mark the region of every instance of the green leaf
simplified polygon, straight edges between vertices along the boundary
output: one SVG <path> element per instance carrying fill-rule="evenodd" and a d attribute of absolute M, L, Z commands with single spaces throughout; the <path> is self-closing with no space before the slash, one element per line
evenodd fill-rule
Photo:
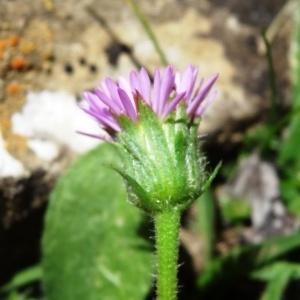
<path fill-rule="evenodd" d="M 3 292 L 9 292 L 28 284 L 29 284 L 35 281 L 41 280 L 42 276 L 42 270 L 40 266 L 41 265 L 35 265 L 37 266 L 30 267 L 18 273 L 12 278 L 10 282 L 2 287 L 1 287 L 0 291 Z"/>
<path fill-rule="evenodd" d="M 291 278 L 291 273 L 288 269 L 287 271 L 279 273 L 270 281 L 269 281 L 261 299 L 262 300 L 282 300 L 283 298 L 284 292 Z"/>
<path fill-rule="evenodd" d="M 266 281 L 270 281 L 276 279 L 280 273 L 285 273 L 289 272 L 290 274 L 291 279 L 298 280 L 300 277 L 300 264 L 288 262 L 284 262 L 278 261 L 280 262 L 275 262 L 268 266 L 262 268 L 256 271 L 252 272 L 251 277 L 258 280 Z"/>
<path fill-rule="evenodd" d="M 300 265 L 295 263 L 285 262 L 274 262 L 274 263 L 259 270 L 252 273 L 251 277 L 255 279 L 264 281 L 268 281 L 266 288 L 261 299 L 262 300 L 279 300 L 283 299 L 285 289 L 291 280 L 298 280 L 300 277 Z"/>
<path fill-rule="evenodd" d="M 11 292 L 6 300 L 35 300 L 34 298 L 26 296 L 27 295 L 19 294 L 18 292 L 14 291 L 15 292 Z"/>
<path fill-rule="evenodd" d="M 250 213 L 251 211 L 249 202 L 245 199 L 241 198 L 231 198 L 226 195 L 222 195 L 220 198 L 220 206 L 223 219 L 227 222 L 230 222 L 236 225 L 240 225 L 243 224 L 243 221 L 250 217 Z"/>
<path fill-rule="evenodd" d="M 300 146 L 300 138 L 299 140 L 300 132 L 300 117 L 299 113 L 293 115 L 291 119 L 288 138 L 284 142 L 279 157 L 279 162 L 282 164 L 291 163 L 292 167 L 300 168 L 300 156 L 297 151 Z M 294 86 L 293 91 L 293 101 L 292 105 L 293 111 L 299 112 L 300 104 L 300 5 L 298 2 L 295 13 L 295 30 L 294 37 L 292 43 L 294 45 L 293 50 L 293 60 L 294 64 L 293 71 Z"/>
<path fill-rule="evenodd" d="M 197 229 L 200 233 L 204 244 L 204 258 L 205 266 L 207 266 L 211 263 L 213 255 L 213 249 L 215 238 L 215 232 L 214 228 L 215 218 L 215 212 L 214 201 L 212 193 L 210 189 L 207 189 L 197 200 L 195 204 L 195 208 L 197 211 L 197 219 L 194 224 L 192 224 L 193 228 Z"/>
<path fill-rule="evenodd" d="M 43 240 L 43 266 L 46 296 L 48 300 L 67 300 L 82 299 L 89 300 L 132 299 L 140 300 L 145 298 L 151 287 L 152 281 L 151 275 L 152 269 L 151 245 L 142 235 L 149 223 L 145 222 L 145 214 L 127 202 L 121 176 L 111 169 L 102 165 L 116 164 L 119 160 L 110 144 L 105 143 L 96 149 L 81 157 L 65 174 L 59 181 L 52 195 L 46 218 L 45 230 Z"/>
<path fill-rule="evenodd" d="M 236 284 L 236 281 L 242 278 L 248 278 L 253 271 L 264 266 L 278 258 L 299 247 L 300 247 L 300 234 L 296 234 L 291 236 L 275 238 L 268 241 L 260 245 L 250 245 L 242 247 L 239 247 L 231 251 L 227 256 L 216 259 L 207 267 L 198 279 L 198 285 L 202 292 L 212 298 L 220 296 L 229 288 Z"/>
<path fill-rule="evenodd" d="M 284 141 L 279 157 L 279 163 L 281 164 L 285 164 L 289 163 L 292 167 L 292 165 L 297 168 L 299 168 L 300 166 L 300 157 L 298 151 L 294 150 L 300 148 L 300 138 L 299 140 L 300 132 L 300 116 L 299 114 L 294 116 L 291 122 L 289 130 L 289 135 L 288 140 Z M 300 94 L 299 92 L 298 98 L 300 99 Z M 296 100 L 298 103 L 300 100 Z"/>
<path fill-rule="evenodd" d="M 259 270 L 251 273 L 251 277 L 257 280 L 268 281 L 266 288 L 261 299 L 262 300 L 280 300 L 284 298 L 284 292 L 286 288 L 291 280 L 299 280 L 300 276 L 300 264 L 279 261 L 274 263 Z"/>

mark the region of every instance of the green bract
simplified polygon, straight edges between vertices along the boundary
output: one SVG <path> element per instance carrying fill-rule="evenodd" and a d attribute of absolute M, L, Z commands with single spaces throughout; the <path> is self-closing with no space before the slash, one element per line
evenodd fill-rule
<path fill-rule="evenodd" d="M 124 116 L 116 117 L 123 130 L 117 136 L 118 143 L 113 144 L 120 150 L 123 160 L 123 168 L 114 167 L 125 179 L 129 201 L 144 210 L 153 213 L 164 211 L 171 209 L 184 210 L 202 193 L 207 177 L 204 170 L 205 160 L 200 150 L 199 140 L 197 137 L 197 129 L 200 121 L 200 117 L 192 122 L 188 120 L 185 109 L 183 104 L 179 106 L 177 110 L 169 115 L 167 119 L 163 121 L 159 120 L 158 116 L 148 106 L 142 102 L 138 102 L 139 119 L 135 124 Z"/>

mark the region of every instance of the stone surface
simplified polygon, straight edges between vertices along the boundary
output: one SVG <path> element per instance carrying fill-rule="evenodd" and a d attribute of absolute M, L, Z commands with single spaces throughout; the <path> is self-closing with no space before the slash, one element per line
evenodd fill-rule
<path fill-rule="evenodd" d="M 252 234 L 246 237 L 250 242 L 258 243 L 275 236 L 289 235 L 295 232 L 299 229 L 299 223 L 296 218 L 290 214 L 281 199 L 280 188 L 280 181 L 275 166 L 268 162 L 263 160 L 258 153 L 254 152 L 248 157 L 240 163 L 232 180 L 227 185 L 225 189 L 227 194 L 232 199 L 243 199 L 249 203 L 251 210 Z"/>
<path fill-rule="evenodd" d="M 107 76 L 116 78 L 120 72 L 126 76 L 132 68 L 143 64 L 151 73 L 161 62 L 151 42 L 130 8 L 121 1 L 79 1 L 69 0 L 64 2 L 48 0 L 43 2 L 33 1 L 29 8 L 27 1 L 5 2 L 4 9 L 8 15 L 12 14 L 14 6 L 18 4 L 18 12 L 10 19 L 5 17 L 1 25 L 3 38 L 15 33 L 19 38 L 19 43 L 14 47 L 10 47 L 4 51 L 4 57 L 1 61 L 1 81 L 5 91 L 0 100 L 1 128 L 4 141 L 10 154 L 23 161 L 26 156 L 32 157 L 33 150 L 41 160 L 50 161 L 59 155 L 56 149 L 62 145 L 74 150 L 75 143 L 81 144 L 75 137 L 71 146 L 63 141 L 63 135 L 51 141 L 58 145 L 49 144 L 46 137 L 42 144 L 36 141 L 41 139 L 41 130 L 31 130 L 30 134 L 24 132 L 26 125 L 20 125 L 16 130 L 15 120 L 28 109 L 25 98 L 30 99 L 31 91 L 65 91 L 80 98 L 81 91 L 97 87 L 99 80 Z M 242 58 L 247 52 L 247 39 L 258 34 L 254 27 L 240 21 L 239 17 L 222 7 L 214 6 L 205 1 L 200 5 L 193 1 L 180 3 L 173 0 L 167 0 L 150 3 L 140 1 L 140 7 L 150 21 L 154 32 L 169 61 L 175 68 L 182 69 L 190 63 L 200 66 L 200 75 L 207 79 L 213 73 L 220 72 L 220 77 L 216 85 L 218 96 L 211 108 L 206 112 L 200 131 L 215 139 L 221 144 L 225 142 L 236 142 L 240 139 L 237 127 L 255 118 L 267 107 L 259 102 L 262 98 L 253 87 L 252 91 L 242 83 L 244 74 L 249 70 L 255 82 L 260 81 L 266 70 L 266 66 L 257 64 L 263 61 L 255 52 L 248 53 L 250 65 L 252 60 L 256 60 L 256 68 L 252 72 L 247 60 L 243 72 L 238 68 L 235 59 L 229 59 L 230 55 L 236 55 L 234 49 L 226 44 L 229 36 L 233 42 L 239 43 Z M 46 109 L 49 114 L 49 120 L 44 119 L 46 124 L 56 114 L 55 109 L 44 107 L 41 100 L 41 108 L 26 114 L 27 118 L 38 120 L 43 118 Z M 22 70 L 15 70 L 10 66 L 11 60 L 17 55 L 22 56 L 25 62 Z M 9 84 L 14 81 L 20 86 L 20 92 L 15 94 L 8 91 Z M 74 114 L 74 120 L 66 118 L 66 123 L 76 123 Z M 46 149 L 52 155 L 41 153 L 41 148 Z M 266 83 L 260 83 L 261 89 L 266 89 Z M 208 12 L 214 7 L 213 13 Z M 27 123 L 25 117 L 22 122 Z M 48 126 L 41 123 L 41 127 Z M 54 98 L 55 108 L 57 103 Z"/>

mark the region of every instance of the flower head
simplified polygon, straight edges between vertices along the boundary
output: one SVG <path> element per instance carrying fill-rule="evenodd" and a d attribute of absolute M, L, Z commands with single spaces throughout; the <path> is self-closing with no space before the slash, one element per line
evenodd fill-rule
<path fill-rule="evenodd" d="M 83 93 L 86 103 L 81 108 L 97 121 L 107 134 L 103 135 L 91 135 L 100 139 L 113 141 L 123 158 L 123 168 L 113 167 L 116 171 L 120 173 L 126 183 L 128 197 L 130 202 L 150 213 L 172 209 L 183 210 L 202 193 L 207 181 L 205 169 L 205 159 L 200 150 L 199 141 L 197 137 L 197 131 L 201 116 L 209 104 L 215 98 L 215 93 L 210 93 L 212 87 L 218 76 L 214 74 L 206 83 L 202 80 L 197 84 L 198 67 L 188 66 L 183 73 L 174 72 L 172 66 L 167 66 L 162 75 L 156 68 L 153 78 L 153 84 L 144 67 L 138 73 L 132 70 L 128 81 L 120 75 L 116 84 L 110 77 L 100 83 L 100 88 L 93 93 L 89 92 Z"/>
<path fill-rule="evenodd" d="M 138 101 L 146 104 L 157 116 L 162 122 L 171 114 L 177 110 L 180 103 L 184 103 L 184 105 L 188 119 L 193 120 L 201 116 L 207 107 L 215 98 L 216 92 L 209 94 L 212 87 L 218 76 L 218 74 L 213 75 L 205 84 L 202 78 L 196 86 L 196 81 L 199 68 L 189 65 L 181 75 L 179 71 L 174 73 L 172 65 L 168 65 L 162 75 L 157 67 L 154 73 L 153 84 L 146 70 L 142 67 L 139 73 L 134 71 L 130 72 L 129 81 L 120 75 L 117 83 L 108 77 L 104 81 L 100 82 L 100 88 L 93 92 L 85 92 L 83 95 L 86 102 L 80 107 L 96 120 L 107 135 L 91 135 L 95 137 L 106 140 L 115 140 L 116 134 L 122 130 L 118 121 L 118 117 L 123 115 L 133 122 L 138 123 L 140 116 L 139 117 Z M 207 97 L 206 104 L 203 103 Z"/>

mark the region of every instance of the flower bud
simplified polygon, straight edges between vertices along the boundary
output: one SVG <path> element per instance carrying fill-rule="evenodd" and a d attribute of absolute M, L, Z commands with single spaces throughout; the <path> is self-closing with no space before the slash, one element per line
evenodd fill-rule
<path fill-rule="evenodd" d="M 101 89 L 91 93 L 83 94 L 88 104 L 81 108 L 97 120 L 105 134 L 91 136 L 110 141 L 118 148 L 123 160 L 123 167 L 113 167 L 125 180 L 129 201 L 147 212 L 152 213 L 174 209 L 182 211 L 198 198 L 211 179 L 207 180 L 207 174 L 205 170 L 205 159 L 200 150 L 200 142 L 197 136 L 197 131 L 202 114 L 215 97 L 215 92 L 209 96 L 212 87 L 218 76 L 214 74 L 202 88 L 203 80 L 199 83 L 198 87 L 194 90 L 198 69 L 192 66 L 188 66 L 182 76 L 178 71 L 174 74 L 172 66 L 167 66 L 162 77 L 157 68 L 154 74 L 154 80 L 152 84 L 146 70 L 142 68 L 139 74 L 131 71 L 129 83 L 121 75 L 117 84 L 109 78 L 100 83 Z"/>

